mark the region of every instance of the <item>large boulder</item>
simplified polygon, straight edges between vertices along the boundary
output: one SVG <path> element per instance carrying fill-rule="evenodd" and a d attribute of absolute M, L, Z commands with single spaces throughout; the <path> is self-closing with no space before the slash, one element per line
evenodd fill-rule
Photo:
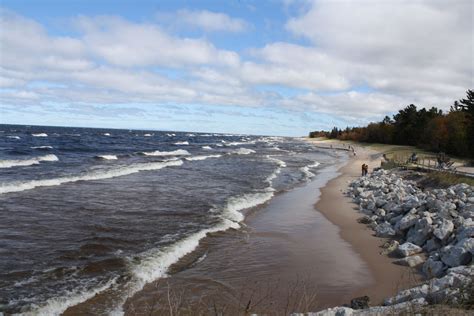
<path fill-rule="evenodd" d="M 417 220 L 415 226 L 411 228 L 408 232 L 407 237 L 407 241 L 408 241 L 417 245 L 422 246 L 431 236 L 433 229 L 431 217 L 424 217 L 424 218 Z"/>
<path fill-rule="evenodd" d="M 465 238 L 460 241 L 455 245 L 459 247 L 460 247 L 471 253 L 471 255 L 474 255 L 474 238 L 470 238 L 472 237 L 468 238 Z"/>
<path fill-rule="evenodd" d="M 418 220 L 418 216 L 416 214 L 416 209 L 412 209 L 412 211 L 406 215 L 396 224 L 395 229 L 398 231 L 402 231 L 407 229 L 414 225 L 417 221 Z"/>
<path fill-rule="evenodd" d="M 442 219 L 442 221 L 438 228 L 434 229 L 433 234 L 439 239 L 443 241 L 444 240 L 446 240 L 453 231 L 454 229 L 454 225 L 452 221 L 444 219 Z"/>
<path fill-rule="evenodd" d="M 409 242 L 405 242 L 404 244 L 398 246 L 397 252 L 402 256 L 405 257 L 409 256 L 422 252 L 422 248 L 416 245 Z"/>
<path fill-rule="evenodd" d="M 380 224 L 375 227 L 375 232 L 377 237 L 382 237 L 386 238 L 395 236 L 396 232 L 395 231 L 389 223 L 385 222 Z"/>
<path fill-rule="evenodd" d="M 442 276 L 446 268 L 446 267 L 441 261 L 435 260 L 431 258 L 427 258 L 429 259 L 424 263 L 423 268 L 423 273 L 429 278 Z"/>
<path fill-rule="evenodd" d="M 471 261 L 472 257 L 472 253 L 463 248 L 459 246 L 456 246 L 448 245 L 441 250 L 441 259 L 444 263 L 450 267 L 455 267 L 468 264 Z"/>

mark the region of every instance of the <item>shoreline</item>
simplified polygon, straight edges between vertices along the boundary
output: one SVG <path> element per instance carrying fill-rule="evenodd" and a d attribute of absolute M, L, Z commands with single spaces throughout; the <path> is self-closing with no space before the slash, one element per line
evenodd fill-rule
<path fill-rule="evenodd" d="M 352 297 L 369 296 L 371 304 L 380 304 L 386 298 L 395 295 L 399 290 L 407 288 L 416 284 L 422 279 L 421 275 L 406 267 L 394 264 L 393 259 L 386 255 L 381 254 L 381 246 L 387 239 L 375 237 L 372 230 L 364 224 L 358 223 L 357 219 L 364 215 L 358 212 L 358 206 L 347 196 L 343 192 L 347 190 L 349 181 L 358 178 L 360 174 L 360 166 L 364 163 L 369 164 L 369 170 L 379 166 L 379 160 L 370 158 L 378 155 L 377 151 L 356 147 L 357 156 L 349 158 L 348 162 L 338 170 L 339 176 L 331 180 L 321 189 L 321 196 L 314 206 L 324 217 L 339 228 L 339 236 L 351 245 L 355 252 L 358 253 L 367 266 L 372 277 L 372 281 L 366 286 L 361 287 L 353 293 Z M 319 142 L 309 140 L 313 145 Z"/>

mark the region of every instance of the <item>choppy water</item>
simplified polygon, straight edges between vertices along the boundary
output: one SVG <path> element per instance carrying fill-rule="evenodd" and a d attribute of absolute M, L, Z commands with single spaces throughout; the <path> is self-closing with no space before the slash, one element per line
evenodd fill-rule
<path fill-rule="evenodd" d="M 104 291 L 110 292 L 109 312 L 120 311 L 126 299 L 141 289 L 144 285 L 165 275 L 168 267 L 196 248 L 200 240 L 208 233 L 239 227 L 247 210 L 268 201 L 278 192 L 289 189 L 315 176 L 316 169 L 332 164 L 331 153 L 323 152 L 298 139 L 273 137 L 192 133 L 20 126 L 0 125 L 0 311 L 11 313 L 57 314 Z"/>

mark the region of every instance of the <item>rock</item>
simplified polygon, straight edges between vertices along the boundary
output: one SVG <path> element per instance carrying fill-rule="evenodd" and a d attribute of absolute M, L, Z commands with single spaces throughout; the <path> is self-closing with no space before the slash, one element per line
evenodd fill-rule
<path fill-rule="evenodd" d="M 405 210 L 409 210 L 417 207 L 420 205 L 420 201 L 419 200 L 416 196 L 412 195 L 410 195 L 405 199 L 403 203 L 403 207 Z"/>
<path fill-rule="evenodd" d="M 382 237 L 386 238 L 395 236 L 396 233 L 389 223 L 385 222 L 380 224 L 375 227 L 376 236 L 378 237 Z"/>
<path fill-rule="evenodd" d="M 460 247 L 471 253 L 471 255 L 474 255 L 474 238 L 464 238 L 455 245 L 459 247 Z"/>
<path fill-rule="evenodd" d="M 448 245 L 442 249 L 441 259 L 444 263 L 450 267 L 455 267 L 468 264 L 471 260 L 472 258 L 472 254 L 464 248 L 457 246 Z"/>
<path fill-rule="evenodd" d="M 470 237 L 474 237 L 474 226 L 472 226 L 460 230 L 460 231 L 456 236 L 458 240 L 461 240 Z M 466 221 L 463 225 L 464 226 L 466 225 Z"/>
<path fill-rule="evenodd" d="M 384 255 L 385 255 L 389 254 L 398 249 L 399 243 L 399 242 L 395 240 L 391 240 L 386 242 L 381 247 L 385 249 L 380 253 Z"/>
<path fill-rule="evenodd" d="M 424 248 L 427 252 L 431 252 L 436 250 L 440 248 L 441 246 L 441 245 L 435 238 L 431 238 L 431 239 L 427 241 L 424 247 Z"/>
<path fill-rule="evenodd" d="M 395 225 L 395 229 L 398 231 L 402 231 L 407 229 L 414 225 L 417 221 L 418 220 L 418 216 L 410 212 L 410 213 L 406 215 Z M 414 210 L 415 210 L 416 213 L 416 209 L 411 209 Z"/>
<path fill-rule="evenodd" d="M 405 243 L 401 245 L 398 247 L 397 251 L 401 256 L 405 257 L 422 252 L 422 248 L 416 245 L 409 242 L 405 242 Z"/>
<path fill-rule="evenodd" d="M 356 310 L 360 309 L 364 309 L 369 308 L 369 300 L 370 300 L 368 296 L 361 296 L 363 297 L 358 297 L 351 300 L 350 305 L 351 308 Z"/>
<path fill-rule="evenodd" d="M 421 256 L 415 255 L 417 256 L 411 256 L 396 260 L 393 262 L 396 264 L 412 267 L 415 267 L 423 263 L 424 261 L 424 260 Z"/>
<path fill-rule="evenodd" d="M 376 199 L 375 203 L 377 208 L 380 208 L 387 204 L 387 201 L 384 199 L 379 197 L 379 198 Z"/>
<path fill-rule="evenodd" d="M 440 261 L 434 260 L 430 257 L 424 264 L 422 269 L 424 274 L 429 278 L 442 276 L 446 268 L 446 266 Z"/>
<path fill-rule="evenodd" d="M 379 208 L 374 212 L 377 216 L 382 217 L 384 217 L 386 215 L 386 211 L 384 209 L 380 208 Z"/>
<path fill-rule="evenodd" d="M 314 313 L 309 313 L 305 315 L 309 316 L 352 316 L 353 314 L 353 309 L 352 309 L 348 307 L 333 307 L 335 308 L 331 308 Z M 294 315 L 299 315 L 297 314 L 291 314 Z"/>
<path fill-rule="evenodd" d="M 424 217 L 416 222 L 415 226 L 410 229 L 407 235 L 407 241 L 408 241 L 417 245 L 422 246 L 426 241 L 426 240 L 430 238 L 433 230 L 433 229 L 432 225 L 431 227 L 432 221 L 430 217 Z"/>
<path fill-rule="evenodd" d="M 425 284 L 423 285 L 412 288 L 400 291 L 395 296 L 388 298 L 384 300 L 384 305 L 392 305 L 400 303 L 409 301 L 415 299 L 422 298 L 426 297 L 429 291 L 429 286 Z"/>
<path fill-rule="evenodd" d="M 435 229 L 433 233 L 436 237 L 442 241 L 446 239 L 453 231 L 454 230 L 454 226 L 453 222 L 449 220 L 443 219 L 439 227 Z"/>
<path fill-rule="evenodd" d="M 373 222 L 371 218 L 370 217 L 366 215 L 367 216 L 363 216 L 357 219 L 357 222 L 363 224 L 369 224 Z"/>

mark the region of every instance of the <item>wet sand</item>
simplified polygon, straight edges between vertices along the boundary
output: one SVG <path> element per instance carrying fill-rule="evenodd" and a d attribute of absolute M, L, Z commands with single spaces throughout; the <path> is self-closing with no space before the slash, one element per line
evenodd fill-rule
<path fill-rule="evenodd" d="M 368 285 L 353 292 L 353 297 L 365 295 L 369 296 L 372 304 L 382 303 L 383 299 L 393 295 L 400 289 L 407 288 L 420 280 L 420 275 L 409 268 L 393 264 L 394 259 L 379 253 L 384 249 L 380 248 L 386 239 L 374 237 L 372 230 L 356 221 L 364 214 L 358 213 L 358 206 L 352 202 L 351 198 L 344 195 L 343 191 L 347 190 L 348 182 L 360 176 L 361 172 L 361 166 L 364 162 L 369 165 L 369 172 L 380 165 L 380 155 L 375 151 L 358 147 L 355 150 L 358 156 L 353 156 L 348 163 L 339 170 L 340 176 L 330 181 L 321 191 L 321 197 L 314 207 L 319 211 L 330 221 L 339 227 L 341 237 L 350 244 L 361 257 L 369 269 L 372 278 Z M 341 143 L 335 143 L 333 147 L 341 147 Z M 324 141 L 324 146 L 331 144 Z"/>

